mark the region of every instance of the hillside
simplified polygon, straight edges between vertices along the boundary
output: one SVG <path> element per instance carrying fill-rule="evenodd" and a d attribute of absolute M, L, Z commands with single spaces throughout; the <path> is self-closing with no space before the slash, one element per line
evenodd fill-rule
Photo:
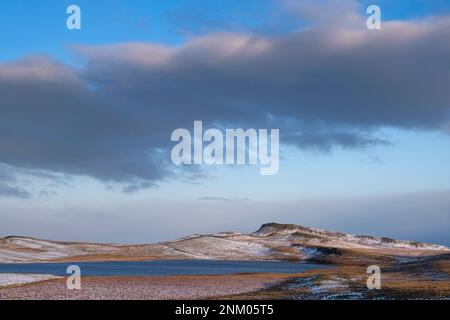
<path fill-rule="evenodd" d="M 205 235 L 194 235 L 174 241 L 169 241 L 153 244 L 128 245 L 88 243 L 53 241 L 22 237 L 8 237 L 0 239 L 0 263 L 14 263 L 58 261 L 134 260 L 167 259 L 209 259 L 242 260 L 321 260 L 341 254 L 345 251 L 360 252 L 367 254 L 399 257 L 430 256 L 450 252 L 450 249 L 444 246 L 417 242 L 374 237 L 366 235 L 352 235 L 295 225 L 268 223 L 260 227 L 256 232 L 249 234 L 244 234 L 233 232 Z"/>

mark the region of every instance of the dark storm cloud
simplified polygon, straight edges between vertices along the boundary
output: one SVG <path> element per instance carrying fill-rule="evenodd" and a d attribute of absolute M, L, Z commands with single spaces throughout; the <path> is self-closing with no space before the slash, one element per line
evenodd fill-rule
<path fill-rule="evenodd" d="M 133 112 L 132 108 L 125 110 L 115 103 L 114 97 L 105 97 L 102 92 L 93 89 L 79 78 L 77 71 L 43 57 L 35 57 L 0 66 L 0 72 L 0 147 L 0 162 L 12 166 L 29 169 L 25 174 L 36 176 L 35 169 L 72 175 L 88 175 L 102 180 L 122 182 L 132 185 L 143 184 L 142 180 L 147 181 L 154 181 L 166 176 L 166 159 L 159 159 L 158 154 L 154 149 L 158 147 L 157 134 L 150 125 L 145 125 Z"/>
<path fill-rule="evenodd" d="M 74 50 L 86 63 L 80 68 L 69 67 L 44 57 L 31 57 L 0 65 L 0 162 L 17 168 L 71 175 L 87 175 L 103 181 L 124 183 L 124 191 L 129 192 L 150 186 L 160 180 L 175 176 L 168 154 L 172 130 L 182 127 L 191 128 L 194 120 L 203 120 L 206 126 L 270 128 L 281 128 L 281 142 L 301 147 L 328 151 L 335 146 L 350 148 L 364 148 L 372 145 L 390 143 L 377 136 L 377 130 L 384 127 L 448 131 L 450 120 L 450 18 L 444 17 L 417 21 L 384 23 L 383 30 L 371 31 L 365 29 L 365 20 L 349 13 L 348 23 L 326 25 L 324 21 L 313 27 L 274 38 L 243 34 L 220 33 L 192 39 L 182 46 L 169 47 L 146 43 L 127 43 L 104 46 L 79 46 Z"/>
<path fill-rule="evenodd" d="M 450 91 L 446 89 L 450 79 L 448 59 L 450 51 L 450 19 L 443 18 L 418 22 L 400 22 L 386 23 L 383 31 L 374 31 L 347 28 L 333 29 L 319 28 L 300 31 L 281 38 L 268 39 L 247 35 L 219 34 L 194 40 L 180 48 L 166 48 L 143 44 L 125 44 L 113 46 L 83 48 L 79 50 L 90 62 L 85 74 L 86 79 L 94 83 L 110 94 L 127 97 L 136 103 L 143 114 L 154 115 L 171 112 L 168 122 L 176 122 L 185 117 L 187 121 L 197 118 L 220 123 L 241 121 L 246 124 L 278 124 L 298 130 L 307 129 L 309 133 L 328 131 L 336 135 L 335 127 L 342 133 L 359 133 L 385 126 L 409 128 L 440 129 L 448 125 L 449 115 Z"/>

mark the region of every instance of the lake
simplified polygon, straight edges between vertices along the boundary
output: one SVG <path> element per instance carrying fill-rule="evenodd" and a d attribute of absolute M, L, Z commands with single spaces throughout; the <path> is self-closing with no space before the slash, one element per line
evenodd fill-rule
<path fill-rule="evenodd" d="M 284 274 L 299 273 L 313 269 L 323 269 L 328 267 L 322 265 L 301 263 L 301 262 L 259 261 L 239 261 L 195 260 L 155 260 L 151 261 L 86 262 L 58 263 L 41 263 L 19 264 L 0 264 L 0 273 L 42 274 L 48 274 L 60 276 L 67 276 L 66 270 L 69 265 L 76 265 L 80 267 L 82 276 L 158 276 L 181 275 L 218 275 L 242 273 L 280 273 Z"/>

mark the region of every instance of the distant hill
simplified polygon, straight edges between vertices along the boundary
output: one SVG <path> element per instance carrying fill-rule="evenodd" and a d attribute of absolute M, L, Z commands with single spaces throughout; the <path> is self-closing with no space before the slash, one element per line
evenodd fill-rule
<path fill-rule="evenodd" d="M 399 257 L 430 256 L 450 252 L 449 248 L 440 245 L 375 237 L 367 235 L 353 235 L 289 224 L 268 223 L 263 225 L 256 231 L 250 234 L 243 234 L 235 232 L 228 232 L 205 235 L 194 235 L 174 241 L 169 241 L 153 244 L 126 245 L 53 241 L 22 237 L 8 237 L 0 239 L 0 263 L 14 263 L 44 261 L 80 261 L 125 260 L 177 259 L 265 260 L 322 260 L 328 257 L 338 255 L 347 250 L 372 254 Z"/>

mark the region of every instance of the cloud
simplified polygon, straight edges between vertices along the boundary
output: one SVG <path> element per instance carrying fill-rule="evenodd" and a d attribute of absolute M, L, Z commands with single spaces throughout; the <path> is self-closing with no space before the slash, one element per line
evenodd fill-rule
<path fill-rule="evenodd" d="M 132 108 L 126 110 L 115 101 L 116 97 L 107 97 L 99 90 L 94 89 L 79 76 L 79 71 L 42 57 L 31 57 L 14 63 L 0 66 L 0 99 L 2 107 L 0 111 L 0 162 L 20 169 L 30 175 L 45 172 L 72 175 L 87 175 L 101 180 L 119 182 L 133 185 L 141 181 L 154 181 L 166 176 L 166 159 L 160 159 L 156 150 L 158 143 L 152 133 L 153 128 L 139 119 L 139 114 L 134 114 Z"/>
<path fill-rule="evenodd" d="M 16 198 L 27 199 L 31 197 L 31 194 L 27 191 L 21 188 L 2 183 L 0 183 L 0 197 L 12 197 Z"/>
<path fill-rule="evenodd" d="M 446 87 L 450 74 L 446 64 L 446 58 L 450 50 L 448 42 L 450 18 L 438 18 L 415 22 L 387 22 L 382 31 L 371 31 L 364 29 L 306 29 L 278 38 L 267 39 L 251 35 L 217 34 L 195 39 L 173 51 L 166 49 L 162 63 L 150 64 L 147 57 L 160 56 L 160 49 L 155 49 L 153 45 L 121 44 L 120 57 L 110 58 L 116 46 L 89 47 L 82 53 L 90 63 L 85 75 L 88 80 L 94 82 L 110 94 L 119 94 L 137 103 L 141 111 L 152 115 L 168 107 L 174 112 L 172 119 L 189 110 L 189 123 L 194 117 L 219 122 L 241 121 L 267 124 L 269 115 L 285 125 L 284 120 L 295 128 L 349 131 L 362 131 L 383 126 L 393 126 L 407 128 L 437 129 L 448 121 L 450 96 Z"/>
<path fill-rule="evenodd" d="M 181 46 L 167 46 L 151 43 L 125 43 L 97 46 L 75 46 L 74 51 L 85 62 L 79 67 L 68 66 L 46 57 L 29 57 L 0 65 L 0 163 L 31 172 L 46 172 L 59 175 L 90 176 L 105 182 L 122 184 L 126 193 L 154 185 L 159 181 L 177 177 L 178 172 L 169 164 L 170 134 L 175 128 L 191 128 L 194 120 L 202 120 L 206 126 L 257 128 L 281 128 L 281 142 L 303 149 L 331 150 L 336 146 L 359 149 L 389 142 L 377 136 L 378 129 L 389 127 L 417 130 L 435 130 L 447 132 L 450 119 L 450 69 L 447 62 L 450 52 L 450 16 L 419 20 L 384 22 L 383 30 L 367 31 L 363 19 L 346 19 L 352 23 L 338 24 L 328 28 L 322 23 L 277 37 L 267 37 L 253 34 L 215 33 L 191 39 Z M 316 21 L 320 20 L 320 10 L 303 9 Z M 346 16 L 355 17 L 354 8 L 346 10 Z"/>
<path fill-rule="evenodd" d="M 24 199 L 31 197 L 31 194 L 25 190 L 19 187 L 14 186 L 18 181 L 17 175 L 14 169 L 10 167 L 0 165 L 0 197 L 12 197 Z"/>

